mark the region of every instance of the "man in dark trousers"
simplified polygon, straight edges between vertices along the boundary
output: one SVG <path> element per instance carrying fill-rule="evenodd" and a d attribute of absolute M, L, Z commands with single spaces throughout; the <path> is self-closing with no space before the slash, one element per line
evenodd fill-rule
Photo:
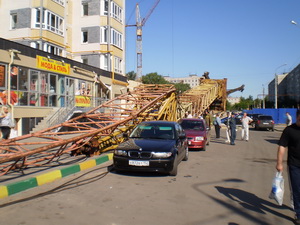
<path fill-rule="evenodd" d="M 236 133 L 236 122 L 235 115 L 236 114 L 232 113 L 230 118 L 229 119 L 230 138 L 230 143 L 231 145 L 235 145 Z"/>
<path fill-rule="evenodd" d="M 217 112 L 216 117 L 214 121 L 214 124 L 215 128 L 216 138 L 220 138 L 221 121 L 221 120 L 219 116 L 219 112 L 218 114 Z"/>
<path fill-rule="evenodd" d="M 296 123 L 292 124 L 293 125 L 288 126 L 284 129 L 278 144 L 279 145 L 277 155 L 277 163 L 276 167 L 277 171 L 282 172 L 283 170 L 283 158 L 287 149 L 288 151 L 288 156 L 287 160 L 288 170 L 290 176 L 290 180 L 291 188 L 293 196 L 294 210 L 296 215 L 294 223 L 300 225 L 300 110 L 297 110 L 296 117 Z"/>

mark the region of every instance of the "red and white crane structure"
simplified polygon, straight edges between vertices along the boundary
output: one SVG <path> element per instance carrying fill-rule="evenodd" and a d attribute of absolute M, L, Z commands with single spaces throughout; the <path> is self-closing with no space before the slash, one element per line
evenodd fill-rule
<path fill-rule="evenodd" d="M 142 20 L 140 13 L 139 5 L 137 2 L 136 7 L 136 24 L 132 25 L 125 25 L 128 27 L 135 26 L 136 28 L 136 48 L 137 60 L 137 64 L 136 79 L 141 78 L 142 74 L 142 29 L 145 24 L 157 6 L 160 1 L 161 0 L 156 0 L 156 1 L 145 17 Z"/>

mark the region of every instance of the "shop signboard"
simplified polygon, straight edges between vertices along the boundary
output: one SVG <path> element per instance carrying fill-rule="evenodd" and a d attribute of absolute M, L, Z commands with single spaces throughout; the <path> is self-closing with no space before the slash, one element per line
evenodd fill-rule
<path fill-rule="evenodd" d="M 50 71 L 56 73 L 64 74 L 66 75 L 70 75 L 70 64 L 55 60 L 40 56 L 37 55 L 36 59 L 37 63 L 37 68 L 44 70 Z"/>
<path fill-rule="evenodd" d="M 76 96 L 75 97 L 75 106 L 80 107 L 91 107 L 91 97 L 87 96 L 78 95 Z"/>

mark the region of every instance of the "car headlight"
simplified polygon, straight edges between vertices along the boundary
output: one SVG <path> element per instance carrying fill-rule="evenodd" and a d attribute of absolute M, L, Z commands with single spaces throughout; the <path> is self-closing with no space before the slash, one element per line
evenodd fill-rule
<path fill-rule="evenodd" d="M 199 137 L 195 137 L 195 141 L 203 141 L 204 139 L 204 137 L 202 136 L 197 136 Z"/>
<path fill-rule="evenodd" d="M 127 156 L 127 151 L 121 150 L 115 150 L 114 153 L 115 155 L 122 156 Z"/>
<path fill-rule="evenodd" d="M 152 152 L 152 157 L 155 158 L 168 158 L 172 156 L 172 152 Z"/>

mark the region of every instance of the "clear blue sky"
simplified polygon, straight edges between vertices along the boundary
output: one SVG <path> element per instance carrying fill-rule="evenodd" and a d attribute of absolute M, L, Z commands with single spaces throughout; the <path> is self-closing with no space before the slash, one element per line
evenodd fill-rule
<path fill-rule="evenodd" d="M 245 83 L 245 89 L 244 93 L 236 92 L 230 96 L 247 97 L 251 95 L 255 98 L 262 93 L 264 84 L 267 93 L 267 85 L 274 77 L 275 73 L 279 74 L 291 71 L 300 63 L 300 0 L 190 0 L 186 1 L 180 0 L 160 0 L 160 2 L 148 20 L 143 28 L 143 75 L 154 72 L 164 76 L 183 77 L 193 74 L 201 75 L 208 70 L 212 79 L 228 78 L 228 89 L 233 89 Z M 126 32 L 126 72 L 136 71 L 136 32 L 135 27 L 127 27 Z M 156 0 L 126 0 L 126 24 L 135 24 L 135 4 L 139 3 L 142 18 L 146 16 Z M 291 20 L 297 21 L 299 25 L 291 25 Z M 286 66 L 281 66 L 286 63 Z"/>

